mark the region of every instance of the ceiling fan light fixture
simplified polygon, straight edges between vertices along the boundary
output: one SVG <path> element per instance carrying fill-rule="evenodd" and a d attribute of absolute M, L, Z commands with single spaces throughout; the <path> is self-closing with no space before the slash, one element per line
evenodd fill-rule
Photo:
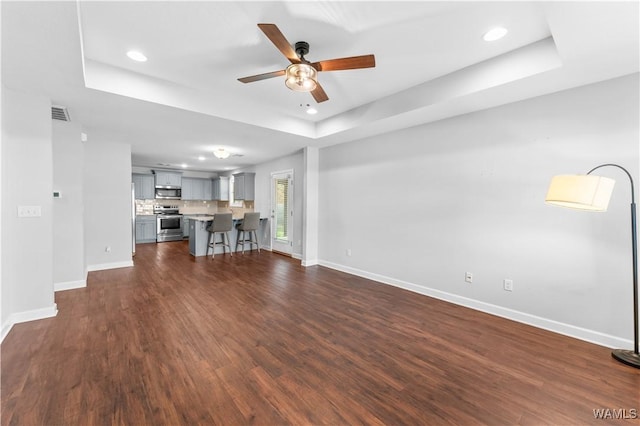
<path fill-rule="evenodd" d="M 230 153 L 222 148 L 220 148 L 213 151 L 214 156 L 218 158 L 219 159 L 227 159 L 230 155 Z"/>
<path fill-rule="evenodd" d="M 286 72 L 286 78 L 285 83 L 288 88 L 294 91 L 303 92 L 310 92 L 316 89 L 317 85 L 317 70 L 310 65 L 305 63 L 296 63 L 287 67 Z"/>

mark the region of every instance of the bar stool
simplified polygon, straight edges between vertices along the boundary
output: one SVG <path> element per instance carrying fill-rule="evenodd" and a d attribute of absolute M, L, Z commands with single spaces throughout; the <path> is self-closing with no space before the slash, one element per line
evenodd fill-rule
<path fill-rule="evenodd" d="M 232 230 L 232 226 L 233 222 L 231 213 L 215 213 L 212 224 L 206 229 L 209 233 L 209 237 L 206 255 L 211 247 L 212 251 L 212 260 L 215 256 L 215 250 L 216 246 L 223 246 L 223 254 L 226 253 L 225 248 L 228 248 L 231 256 L 232 254 L 228 232 Z M 216 242 L 215 234 L 221 234 L 221 241 Z"/>
<path fill-rule="evenodd" d="M 245 212 L 242 223 L 237 226 L 237 231 L 238 231 L 236 243 L 236 253 L 238 250 L 238 245 L 242 245 L 242 253 L 244 253 L 244 248 L 245 244 L 249 244 L 249 250 L 251 250 L 254 243 L 256 245 L 258 253 L 260 252 L 259 244 L 256 232 L 259 226 L 260 218 L 260 212 Z M 246 239 L 246 237 L 247 232 L 250 238 Z"/>

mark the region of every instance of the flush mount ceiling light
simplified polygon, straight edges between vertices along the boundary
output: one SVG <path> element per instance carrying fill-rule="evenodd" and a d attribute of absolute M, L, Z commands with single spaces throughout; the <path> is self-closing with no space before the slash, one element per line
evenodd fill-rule
<path fill-rule="evenodd" d="M 219 159 L 227 159 L 230 155 L 230 153 L 222 148 L 220 148 L 213 151 L 214 156 L 218 158 Z"/>
<path fill-rule="evenodd" d="M 488 41 L 495 41 L 500 39 L 505 36 L 508 32 L 508 30 L 502 27 L 495 27 L 490 30 L 484 34 L 483 39 L 483 40 Z"/>
<path fill-rule="evenodd" d="M 127 52 L 127 56 L 131 59 L 138 62 L 147 62 L 147 58 L 142 52 L 132 50 Z"/>
<path fill-rule="evenodd" d="M 297 63 L 289 65 L 285 71 L 286 77 L 285 84 L 290 90 L 301 92 L 309 92 L 315 90 L 317 86 L 317 70 L 307 63 Z"/>

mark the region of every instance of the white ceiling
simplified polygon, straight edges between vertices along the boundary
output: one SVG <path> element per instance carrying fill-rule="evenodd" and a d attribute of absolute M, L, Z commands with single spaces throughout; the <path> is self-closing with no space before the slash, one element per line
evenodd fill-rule
<path fill-rule="evenodd" d="M 2 2 L 2 81 L 5 86 L 50 97 L 53 103 L 68 107 L 72 121 L 80 123 L 91 141 L 123 142 L 131 144 L 133 165 L 155 167 L 159 164 L 188 165 L 188 170 L 219 171 L 255 164 L 295 152 L 306 146 L 327 146 L 624 75 L 639 71 L 639 2 L 381 2 L 328 1 L 308 2 L 185 2 Z M 246 84 L 238 82 L 237 78 L 286 68 L 288 61 L 257 27 L 257 23 L 275 23 L 291 43 L 306 41 L 311 45 L 307 60 L 314 61 L 374 53 L 376 68 L 320 73 L 319 79 L 330 100 L 317 105 L 318 115 L 307 115 L 301 105 L 316 105 L 310 94 L 288 91 L 282 77 Z M 510 29 L 506 37 L 488 44 L 481 35 L 497 24 Z M 242 155 L 219 161 L 211 155 L 217 146 Z M 144 64 L 131 61 L 125 53 L 133 48 L 142 51 L 149 59 Z"/>

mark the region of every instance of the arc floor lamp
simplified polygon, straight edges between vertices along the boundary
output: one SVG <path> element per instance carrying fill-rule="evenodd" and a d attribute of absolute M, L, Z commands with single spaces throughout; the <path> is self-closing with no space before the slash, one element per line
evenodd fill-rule
<path fill-rule="evenodd" d="M 634 182 L 630 173 L 623 166 L 608 163 L 600 165 L 592 169 L 585 175 L 564 175 L 554 176 L 549 187 L 545 201 L 550 204 L 582 210 L 593 211 L 606 211 L 613 189 L 615 181 L 609 178 L 592 175 L 594 171 L 603 167 L 615 167 L 624 171 L 629 178 L 631 186 L 631 227 L 633 282 L 633 309 L 634 331 L 634 350 L 616 349 L 612 351 L 612 357 L 623 363 L 636 368 L 640 368 L 638 320 L 638 275 L 637 252 L 636 207 L 635 201 Z"/>

